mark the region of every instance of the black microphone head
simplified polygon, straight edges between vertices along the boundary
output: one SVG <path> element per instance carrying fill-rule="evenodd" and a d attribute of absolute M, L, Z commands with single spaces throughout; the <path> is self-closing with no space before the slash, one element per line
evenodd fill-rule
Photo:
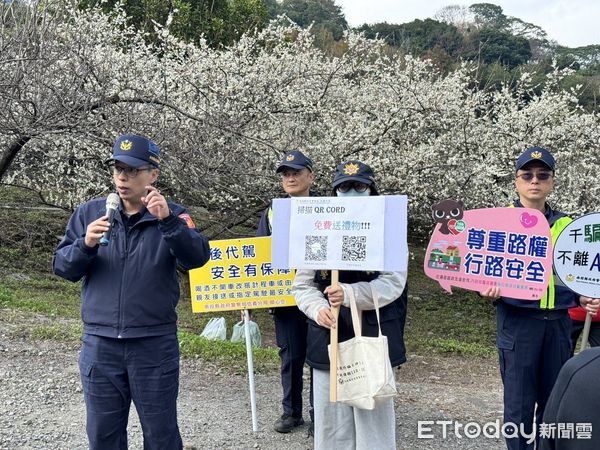
<path fill-rule="evenodd" d="M 114 193 L 112 193 L 107 196 L 106 203 L 106 211 L 113 210 L 118 210 L 120 198 L 119 198 L 118 194 Z"/>

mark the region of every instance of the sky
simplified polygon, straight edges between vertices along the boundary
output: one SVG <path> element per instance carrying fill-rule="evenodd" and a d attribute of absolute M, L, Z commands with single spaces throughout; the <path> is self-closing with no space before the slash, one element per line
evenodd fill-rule
<path fill-rule="evenodd" d="M 549 38 L 564 46 L 575 47 L 593 44 L 600 44 L 600 0 L 483 0 L 477 1 L 445 0 L 336 0 L 335 3 L 341 7 L 350 26 L 356 26 L 366 23 L 386 22 L 391 23 L 404 23 L 419 19 L 432 18 L 441 8 L 451 5 L 470 5 L 474 3 L 491 3 L 501 6 L 505 15 L 514 17 L 539 26 L 547 32 Z"/>

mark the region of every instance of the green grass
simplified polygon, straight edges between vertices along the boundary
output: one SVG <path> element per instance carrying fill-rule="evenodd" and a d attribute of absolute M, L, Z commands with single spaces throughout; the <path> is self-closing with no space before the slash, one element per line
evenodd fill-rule
<path fill-rule="evenodd" d="M 432 351 L 438 353 L 453 353 L 482 356 L 495 354 L 495 334 L 494 307 L 483 299 L 477 298 L 469 298 L 473 295 L 462 292 L 450 296 L 446 294 L 410 298 L 405 341 L 410 352 L 423 353 Z"/>
<path fill-rule="evenodd" d="M 50 273 L 53 252 L 64 232 L 66 224 L 70 214 L 66 211 L 59 209 L 53 209 L 45 205 L 40 204 L 40 198 L 31 191 L 0 185 L 0 217 L 3 231 L 0 235 L 0 271 L 25 271 L 29 273 Z"/>
<path fill-rule="evenodd" d="M 78 319 L 80 314 L 79 283 L 72 283 L 53 276 L 37 275 L 21 276 L 17 279 L 5 276 L 0 278 L 0 308 L 9 309 L 40 314 L 51 318 Z M 212 341 L 198 336 L 205 324 L 213 316 L 227 316 L 229 339 L 233 323 L 239 320 L 239 312 L 216 313 L 199 315 L 191 313 L 191 300 L 182 298 L 178 310 L 180 317 L 180 329 L 179 334 L 181 353 L 184 357 L 198 358 L 226 367 L 233 372 L 242 373 L 247 371 L 246 349 L 245 344 L 226 341 Z M 81 322 L 70 323 L 68 320 L 64 322 L 46 323 L 20 327 L 12 334 L 35 340 L 54 340 L 76 344 L 82 332 Z M 263 372 L 275 369 L 279 364 L 278 352 L 274 347 L 252 349 L 255 371 Z M 254 319 L 260 318 L 266 328 L 272 323 L 267 311 L 255 312 Z"/>
<path fill-rule="evenodd" d="M 1 284 L 0 285 L 0 306 L 4 308 L 9 308 L 14 305 L 15 305 L 14 296 L 12 290 L 5 286 Z"/>
<path fill-rule="evenodd" d="M 52 324 L 46 324 L 36 325 L 28 328 L 21 333 L 33 340 L 52 340 L 73 343 L 77 343 L 81 337 L 83 328 L 81 323 L 74 324 L 70 323 L 56 323 Z"/>
<path fill-rule="evenodd" d="M 405 340 L 409 353 L 420 354 L 455 354 L 477 356 L 490 356 L 495 354 L 494 336 L 495 332 L 494 309 L 491 304 L 473 293 L 459 290 L 452 295 L 447 294 L 432 280 L 426 277 L 421 269 L 423 250 L 413 246 L 414 260 L 410 263 L 409 282 L 410 295 Z M 32 312 L 52 317 L 78 319 L 80 314 L 79 295 L 80 284 L 62 280 L 54 276 L 30 275 L 16 279 L 9 277 L 0 278 L 0 307 Z M 197 357 L 230 367 L 235 371 L 244 371 L 246 366 L 245 345 L 236 343 L 206 340 L 198 336 L 211 317 L 226 317 L 229 340 L 233 326 L 240 318 L 240 311 L 197 314 L 192 312 L 187 280 L 182 277 L 182 297 L 178 306 L 179 325 L 182 355 L 186 357 Z M 253 319 L 258 323 L 265 348 L 255 349 L 254 356 L 257 370 L 268 370 L 279 365 L 275 342 L 273 322 L 268 310 L 253 310 Z M 78 333 L 63 325 L 44 326 L 32 330 L 28 335 L 36 339 L 50 339 L 73 341 Z"/>
<path fill-rule="evenodd" d="M 2 185 L 0 188 L 0 199 L 3 205 L 7 205 L 19 207 L 26 206 L 39 206 L 40 198 L 36 193 L 30 190 L 9 186 Z"/>
<path fill-rule="evenodd" d="M 75 341 L 81 333 L 80 316 L 79 283 L 71 283 L 50 274 L 52 254 L 68 218 L 68 213 L 33 210 L 22 211 L 16 210 L 0 210 L 0 218 L 6 231 L 0 238 L 0 308 L 29 312 L 52 318 L 72 319 L 76 326 L 66 321 L 57 321 L 51 324 L 38 324 L 23 331 L 23 335 L 36 339 L 52 339 L 64 341 Z M 495 331 L 494 308 L 490 303 L 473 293 L 457 289 L 453 296 L 446 294 L 437 283 L 425 276 L 423 269 L 424 243 L 410 245 L 412 256 L 409 267 L 409 304 L 405 338 L 409 354 L 457 354 L 471 356 L 495 356 Z M 226 318 L 229 339 L 234 324 L 240 320 L 240 311 L 196 314 L 192 312 L 187 275 L 181 275 L 182 296 L 177 307 L 182 355 L 186 357 L 199 357 L 231 368 L 235 371 L 244 371 L 246 366 L 245 346 L 241 344 L 201 339 L 199 335 L 210 318 L 222 316 Z M 254 350 L 255 367 L 259 370 L 268 370 L 279 365 L 275 341 L 273 320 L 266 309 L 253 310 L 253 320 L 259 325 L 264 348 Z M 12 188 L 0 187 L 0 201 L 4 204 L 37 206 L 36 199 L 32 193 Z"/>
<path fill-rule="evenodd" d="M 206 339 L 194 333 L 184 330 L 180 330 L 178 334 L 180 345 L 180 349 L 182 356 L 200 358 L 204 360 L 214 362 L 231 370 L 238 373 L 243 373 L 247 372 L 247 358 L 245 343 L 236 343 L 228 341 L 215 341 Z M 279 359 L 277 350 L 274 348 L 253 348 L 253 362 L 255 371 L 260 372 L 266 372 L 271 371 L 279 367 Z"/>
<path fill-rule="evenodd" d="M 37 313 L 49 316 L 54 316 L 66 318 L 79 318 L 79 284 L 61 280 L 56 277 L 43 275 L 25 275 L 18 279 L 11 277 L 0 277 L 0 308 L 10 308 Z"/>
<path fill-rule="evenodd" d="M 455 288 L 452 295 L 447 294 L 436 282 L 425 275 L 423 269 L 423 259 L 425 251 L 422 247 L 411 247 L 414 257 L 409 266 L 409 303 L 405 339 L 409 352 L 420 354 L 435 353 L 439 354 L 448 353 L 477 356 L 490 356 L 496 354 L 495 341 L 495 310 L 492 304 L 475 293 Z"/>

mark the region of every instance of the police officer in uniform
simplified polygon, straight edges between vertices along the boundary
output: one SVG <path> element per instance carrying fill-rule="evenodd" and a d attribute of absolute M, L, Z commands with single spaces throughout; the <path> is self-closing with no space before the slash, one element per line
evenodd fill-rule
<path fill-rule="evenodd" d="M 501 291 L 498 287 L 488 288 L 481 295 L 495 300 L 497 315 L 497 340 L 501 375 L 504 386 L 504 423 L 512 425 L 506 429 L 509 436 L 506 441 L 508 449 L 534 449 L 534 443 L 527 444 L 526 435 L 530 435 L 533 429 L 534 413 L 537 425 L 541 423 L 547 401 L 561 368 L 571 354 L 571 324 L 568 309 L 580 303 L 591 311 L 598 309 L 599 300 L 579 296 L 564 286 L 555 283 L 555 277 L 551 276 L 548 290 L 540 300 L 534 301 L 500 297 Z M 546 200 L 554 186 L 555 160 L 547 149 L 536 147 L 528 149 L 519 156 L 516 162 L 515 186 L 519 197 L 511 206 L 533 208 L 542 212 L 550 225 L 553 243 L 572 219 L 549 205 Z M 523 434 L 513 427 L 524 427 Z"/>
<path fill-rule="evenodd" d="M 112 225 L 108 220 L 105 198 L 94 199 L 80 206 L 69 219 L 65 235 L 54 254 L 53 273 L 75 282 L 83 279 L 81 297 L 84 327 L 79 364 L 87 415 L 87 431 L 90 450 L 122 450 L 127 448 L 127 425 L 131 400 L 135 405 L 142 427 L 145 450 L 177 450 L 183 447 L 177 423 L 176 403 L 179 384 L 179 352 L 175 308 L 180 296 L 177 265 L 187 270 L 203 266 L 208 260 L 210 255 L 208 240 L 200 234 L 184 207 L 168 201 L 153 185 L 159 176 L 160 150 L 155 143 L 144 137 L 136 135 L 122 135 L 115 142 L 112 159 L 113 181 L 120 200 Z M 99 245 L 105 231 L 109 237 L 108 245 Z"/>
<path fill-rule="evenodd" d="M 297 306 L 273 308 L 276 339 L 281 360 L 281 380 L 283 391 L 282 405 L 284 414 L 274 423 L 274 430 L 281 433 L 288 433 L 294 428 L 303 424 L 302 410 L 303 370 L 306 357 L 306 341 L 307 325 L 306 318 Z M 305 197 L 311 195 L 310 189 L 314 181 L 313 164 L 311 160 L 298 149 L 285 154 L 276 171 L 281 177 L 283 190 L 291 197 Z M 257 232 L 257 236 L 270 236 L 272 231 L 272 208 L 271 206 L 262 213 Z M 310 412 L 312 418 L 312 400 Z"/>

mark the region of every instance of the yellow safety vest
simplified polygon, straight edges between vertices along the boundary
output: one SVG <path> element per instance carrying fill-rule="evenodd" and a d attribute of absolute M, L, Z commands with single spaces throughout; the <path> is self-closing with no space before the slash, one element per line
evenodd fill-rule
<path fill-rule="evenodd" d="M 555 309 L 555 292 L 554 275 L 554 271 L 551 271 L 549 283 L 546 292 L 542 298 L 540 298 L 540 309 Z M 550 228 L 553 248 L 555 244 L 557 239 L 560 234 L 572 220 L 570 217 L 565 216 L 556 220 Z M 512 203 L 509 207 L 515 207 Z"/>
<path fill-rule="evenodd" d="M 272 234 L 272 224 L 273 214 L 273 210 L 271 206 L 269 206 L 269 208 L 267 212 L 267 215 L 268 223 L 269 230 Z"/>
<path fill-rule="evenodd" d="M 554 309 L 555 305 L 555 293 L 554 274 L 554 270 L 550 275 L 550 279 L 549 283 L 548 288 L 545 294 L 540 300 L 540 308 L 547 309 Z M 562 217 L 555 221 L 551 227 L 551 233 L 553 248 L 555 244 L 557 239 L 560 234 L 572 220 L 571 217 Z"/>

